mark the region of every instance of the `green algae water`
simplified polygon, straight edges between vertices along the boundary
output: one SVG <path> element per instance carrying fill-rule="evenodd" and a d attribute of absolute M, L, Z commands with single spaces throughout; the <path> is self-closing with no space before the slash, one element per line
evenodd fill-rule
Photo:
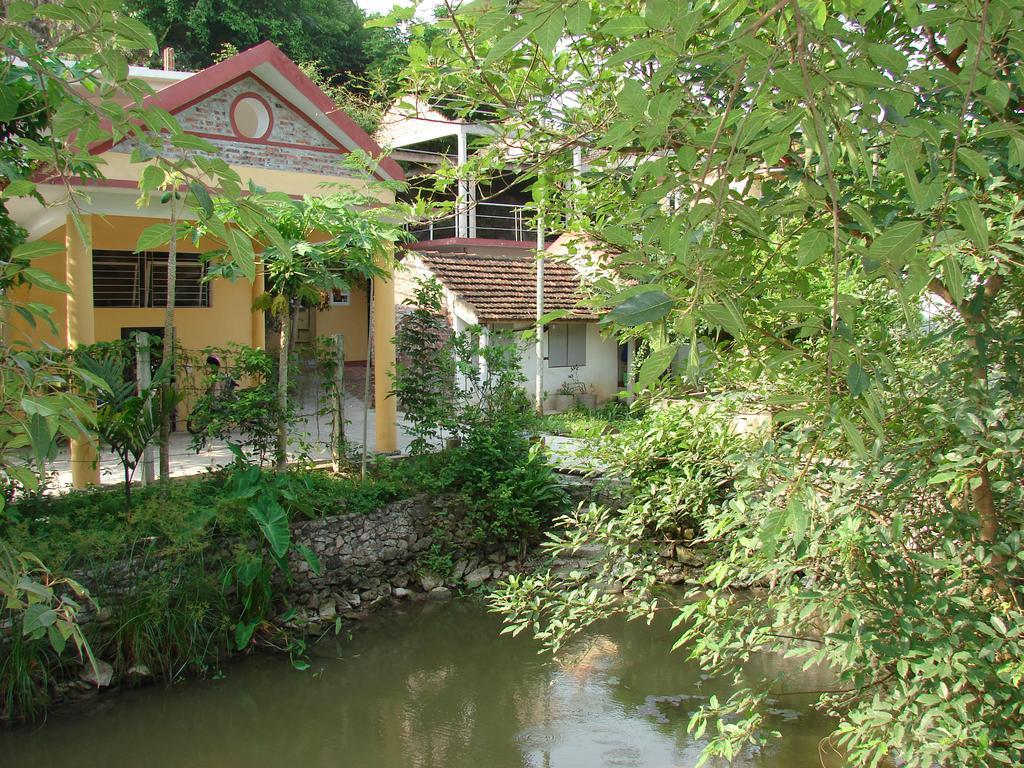
<path fill-rule="evenodd" d="M 230 665 L 223 679 L 107 694 L 86 712 L 51 718 L 41 726 L 0 731 L 0 766 L 7 768 L 606 768 L 687 768 L 695 764 L 703 744 L 687 736 L 686 724 L 694 709 L 711 695 L 728 695 L 729 683 L 709 678 L 679 653 L 670 654 L 669 616 L 653 627 L 616 621 L 603 624 L 575 642 L 558 660 L 539 654 L 533 640 L 499 635 L 501 621 L 476 602 L 420 603 L 368 619 L 343 640 L 322 642 L 312 650 L 312 669 L 297 673 L 283 657 L 259 656 Z M 782 695 L 771 703 L 766 722 L 783 736 L 763 750 L 749 750 L 731 765 L 753 768 L 814 768 L 841 764 L 820 750 L 819 742 L 830 730 L 830 721 L 811 709 L 805 695 Z M 779 659 L 756 659 L 750 674 L 787 674 L 785 685 L 792 690 L 813 690 L 828 684 L 824 676 L 783 667 Z"/>

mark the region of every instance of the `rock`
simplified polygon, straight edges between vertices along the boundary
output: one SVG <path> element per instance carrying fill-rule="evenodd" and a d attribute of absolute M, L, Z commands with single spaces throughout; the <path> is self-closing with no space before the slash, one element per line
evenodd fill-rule
<path fill-rule="evenodd" d="M 681 570 L 676 571 L 667 571 L 658 575 L 658 578 L 661 583 L 672 585 L 678 584 L 686 581 L 687 575 Z"/>
<path fill-rule="evenodd" d="M 142 680 L 151 679 L 153 675 L 149 667 L 144 664 L 136 664 L 129 668 L 127 675 L 135 681 Z"/>
<path fill-rule="evenodd" d="M 95 669 L 92 664 L 87 664 L 85 669 L 79 678 L 84 682 L 99 688 L 107 687 L 111 685 L 113 678 L 113 667 L 107 662 L 100 660 L 96 660 L 95 665 Z"/>
<path fill-rule="evenodd" d="M 498 564 L 504 563 L 507 558 L 506 552 L 502 551 L 496 551 L 498 552 L 493 552 L 488 555 L 488 560 L 493 563 Z"/>
<path fill-rule="evenodd" d="M 696 531 L 692 528 L 686 528 L 683 533 L 684 539 L 691 541 L 696 538 Z"/>
<path fill-rule="evenodd" d="M 659 552 L 660 557 L 667 559 L 672 559 L 675 554 L 675 544 L 668 544 L 662 548 Z"/>
<path fill-rule="evenodd" d="M 452 595 L 451 591 L 447 588 L 439 586 L 429 591 L 428 595 L 431 600 L 440 601 L 445 601 L 451 599 Z"/>
<path fill-rule="evenodd" d="M 468 561 L 464 560 L 459 560 L 454 565 L 452 574 L 452 578 L 457 580 L 462 578 L 465 574 L 468 567 Z"/>
<path fill-rule="evenodd" d="M 681 545 L 675 546 L 675 561 L 691 567 L 702 567 L 707 563 L 704 555 L 688 547 Z"/>
<path fill-rule="evenodd" d="M 409 598 L 412 594 L 410 590 L 401 587 L 397 587 L 392 590 L 392 595 L 396 598 L 402 600 Z"/>
<path fill-rule="evenodd" d="M 427 571 L 421 574 L 419 578 L 419 582 L 422 589 L 426 592 L 432 592 L 437 588 L 442 586 L 443 580 L 440 576 L 435 573 Z"/>
<path fill-rule="evenodd" d="M 465 575 L 464 579 L 466 584 L 470 587 L 478 586 L 487 580 L 491 577 L 491 570 L 489 566 L 480 566 Z"/>
<path fill-rule="evenodd" d="M 621 595 L 624 591 L 623 585 L 617 581 L 612 581 L 607 583 L 603 590 L 604 594 L 611 595 Z"/>
<path fill-rule="evenodd" d="M 327 622 L 331 622 L 335 620 L 337 616 L 337 607 L 334 601 L 326 601 L 320 605 L 318 613 L 320 621 Z"/>

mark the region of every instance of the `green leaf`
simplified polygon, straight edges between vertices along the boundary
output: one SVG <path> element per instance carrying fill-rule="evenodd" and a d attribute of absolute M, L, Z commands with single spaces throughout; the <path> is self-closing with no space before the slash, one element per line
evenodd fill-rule
<path fill-rule="evenodd" d="M 22 631 L 24 636 L 30 636 L 39 633 L 56 622 L 58 618 L 57 612 L 48 605 L 44 603 L 33 603 L 26 608 L 23 614 L 22 621 Z"/>
<path fill-rule="evenodd" d="M 804 234 L 800 241 L 797 252 L 797 267 L 804 267 L 817 261 L 830 250 L 832 238 L 824 229 L 814 228 Z"/>
<path fill-rule="evenodd" d="M 249 507 L 249 512 L 256 521 L 274 555 L 279 558 L 286 554 L 290 545 L 290 532 L 287 515 L 283 507 L 275 500 L 261 496 L 260 503 Z"/>
<path fill-rule="evenodd" d="M 644 17 L 648 25 L 652 28 L 658 30 L 664 30 L 670 23 L 676 8 L 676 2 L 673 0 L 648 0 L 645 4 Z"/>
<path fill-rule="evenodd" d="M 839 421 L 847 440 L 857 455 L 863 457 L 867 455 L 867 449 L 864 441 L 859 431 L 850 419 L 844 416 L 840 416 Z"/>
<path fill-rule="evenodd" d="M 541 23 L 541 19 L 537 18 L 530 22 L 521 23 L 497 40 L 482 62 L 482 66 L 487 66 L 502 58 L 525 40 Z"/>
<path fill-rule="evenodd" d="M 712 324 L 727 331 L 733 338 L 738 339 L 744 336 L 746 332 L 746 324 L 735 304 L 728 297 L 721 297 L 721 303 L 708 303 L 701 308 L 702 315 Z"/>
<path fill-rule="evenodd" d="M 923 224 L 919 221 L 908 221 L 895 224 L 886 229 L 870 246 L 864 260 L 864 271 L 870 275 L 875 273 L 884 266 L 898 268 L 902 266 L 915 251 L 922 238 Z"/>
<path fill-rule="evenodd" d="M 674 306 L 675 300 L 659 289 L 653 289 L 629 297 L 613 309 L 602 319 L 602 323 L 612 323 L 624 327 L 633 327 L 647 323 L 658 321 L 667 316 Z"/>
<path fill-rule="evenodd" d="M 25 267 L 19 271 L 19 275 L 28 283 L 44 290 L 67 293 L 71 291 L 65 283 L 58 280 L 48 273 L 42 270 L 30 267 Z"/>
<path fill-rule="evenodd" d="M 146 193 L 151 192 L 159 188 L 166 181 L 166 174 L 164 170 L 158 166 L 154 165 L 147 165 L 143 171 L 139 186 L 141 192 Z"/>
<path fill-rule="evenodd" d="M 568 30 L 574 35 L 582 35 L 587 31 L 591 16 L 591 5 L 585 0 L 581 0 L 580 2 L 576 2 L 564 9 Z"/>
<path fill-rule="evenodd" d="M 189 185 L 189 189 L 199 204 L 201 209 L 206 216 L 212 216 L 214 212 L 213 202 L 209 193 L 204 185 L 196 181 L 192 181 Z"/>
<path fill-rule="evenodd" d="M 217 151 L 215 146 L 207 140 L 192 134 L 180 133 L 171 137 L 171 141 L 172 145 L 178 148 L 183 149 L 214 153 Z"/>
<path fill-rule="evenodd" d="M 642 363 L 638 372 L 638 385 L 640 389 L 646 389 L 653 385 L 662 374 L 668 369 L 675 357 L 678 349 L 678 345 L 670 345 L 655 351 Z"/>
<path fill-rule="evenodd" d="M 320 576 L 322 572 L 322 565 L 316 553 L 307 546 L 299 544 L 295 548 L 302 556 L 309 566 L 312 573 L 316 576 Z"/>
<path fill-rule="evenodd" d="M 14 179 L 2 193 L 2 197 L 6 199 L 31 195 L 36 192 L 36 184 L 28 179 Z"/>
<path fill-rule="evenodd" d="M 0 86 L 0 122 L 10 122 L 15 118 L 18 112 L 20 101 L 18 94 L 14 88 L 7 86 Z"/>
<path fill-rule="evenodd" d="M 947 288 L 954 303 L 958 305 L 964 300 L 965 294 L 964 276 L 958 261 L 953 254 L 947 253 L 943 259 L 943 281 Z"/>
<path fill-rule="evenodd" d="M 957 204 L 958 221 L 976 247 L 983 255 L 988 251 L 989 243 L 989 235 L 987 223 L 983 213 L 977 203 L 971 199 L 962 199 Z"/>
<path fill-rule="evenodd" d="M 244 232 L 229 226 L 225 231 L 228 248 L 234 261 L 241 270 L 244 276 L 250 281 L 255 280 L 255 255 L 251 240 Z"/>
<path fill-rule="evenodd" d="M 254 633 L 260 622 L 259 618 L 246 622 L 237 622 L 235 629 L 235 644 L 236 650 L 244 650 L 249 644 Z"/>
<path fill-rule="evenodd" d="M 976 175 L 981 178 L 988 178 L 990 174 L 989 164 L 986 158 L 980 153 L 962 146 L 958 151 L 957 157 L 965 165 Z"/>
<path fill-rule="evenodd" d="M 766 560 L 774 559 L 782 532 L 790 515 L 789 502 L 785 506 L 778 504 L 772 507 L 763 520 L 759 535 L 762 545 L 762 553 Z"/>
<path fill-rule="evenodd" d="M 66 646 L 66 639 L 56 624 L 52 624 L 47 629 L 48 638 L 51 646 L 58 656 L 62 654 Z"/>
<path fill-rule="evenodd" d="M 62 244 L 50 241 L 36 240 L 29 242 L 21 243 L 14 248 L 11 254 L 11 258 L 15 260 L 20 260 L 29 261 L 58 252 L 62 252 L 65 248 Z"/>
<path fill-rule="evenodd" d="M 147 251 L 162 245 L 168 244 L 171 238 L 171 226 L 167 223 L 157 223 L 146 228 L 140 235 L 137 241 L 135 252 Z"/>
<path fill-rule="evenodd" d="M 546 325 L 553 322 L 572 315 L 572 311 L 567 309 L 558 309 L 544 314 L 538 321 L 540 325 Z"/>
<path fill-rule="evenodd" d="M 630 37 L 649 31 L 649 27 L 646 21 L 642 17 L 635 15 L 625 15 L 613 18 L 600 28 L 600 33 L 607 35 L 623 38 Z"/>
<path fill-rule="evenodd" d="M 558 42 L 561 38 L 564 27 L 564 18 L 561 13 L 556 10 L 551 12 L 548 18 L 534 33 L 534 37 L 541 52 L 550 58 L 553 55 Z"/>
<path fill-rule="evenodd" d="M 853 362 L 849 367 L 846 379 L 848 387 L 852 396 L 858 397 L 870 387 L 871 381 L 870 377 L 865 369 L 858 362 Z"/>

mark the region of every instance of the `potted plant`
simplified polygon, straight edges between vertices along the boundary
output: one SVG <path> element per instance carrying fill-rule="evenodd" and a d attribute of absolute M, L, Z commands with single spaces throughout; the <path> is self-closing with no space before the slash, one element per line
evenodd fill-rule
<path fill-rule="evenodd" d="M 597 404 L 597 397 L 596 393 L 592 391 L 585 385 L 583 385 L 584 389 L 576 394 L 576 402 L 580 407 L 592 410 L 596 408 Z"/>
<path fill-rule="evenodd" d="M 553 412 L 563 412 L 572 408 L 575 403 L 575 390 L 573 389 L 571 381 L 565 381 L 556 391 L 556 393 L 549 398 Z"/>
<path fill-rule="evenodd" d="M 596 407 L 596 393 L 592 392 L 586 383 L 582 382 L 579 377 L 579 366 L 572 366 L 568 378 L 560 390 L 573 397 L 573 403 L 569 406 L 572 407 L 573 405 L 588 409 L 592 409 Z"/>

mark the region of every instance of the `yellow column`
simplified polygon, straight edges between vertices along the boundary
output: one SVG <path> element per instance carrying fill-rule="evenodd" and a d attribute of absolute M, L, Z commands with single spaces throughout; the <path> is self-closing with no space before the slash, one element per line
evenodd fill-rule
<path fill-rule="evenodd" d="M 385 278 L 373 278 L 374 308 L 373 313 L 374 335 L 373 355 L 376 451 L 384 453 L 397 451 L 397 407 L 395 398 L 389 395 L 392 385 L 392 376 L 395 366 L 395 291 L 392 276 Z"/>
<path fill-rule="evenodd" d="M 253 309 L 251 319 L 252 324 L 251 331 L 251 347 L 258 349 L 266 349 L 265 319 L 264 310 Z M 265 282 L 262 263 L 258 262 L 256 265 L 256 272 L 252 287 L 252 298 L 253 302 L 265 292 Z"/>
<path fill-rule="evenodd" d="M 67 320 L 67 344 L 69 348 L 95 343 L 94 305 L 93 300 L 92 219 L 91 215 L 83 215 L 80 222 L 85 233 L 80 232 L 72 217 L 68 216 L 65 223 L 66 241 L 66 270 L 65 281 L 70 289 L 66 298 Z M 73 487 L 80 488 L 100 483 L 97 442 L 95 436 L 72 440 L 70 447 L 70 461 Z"/>

